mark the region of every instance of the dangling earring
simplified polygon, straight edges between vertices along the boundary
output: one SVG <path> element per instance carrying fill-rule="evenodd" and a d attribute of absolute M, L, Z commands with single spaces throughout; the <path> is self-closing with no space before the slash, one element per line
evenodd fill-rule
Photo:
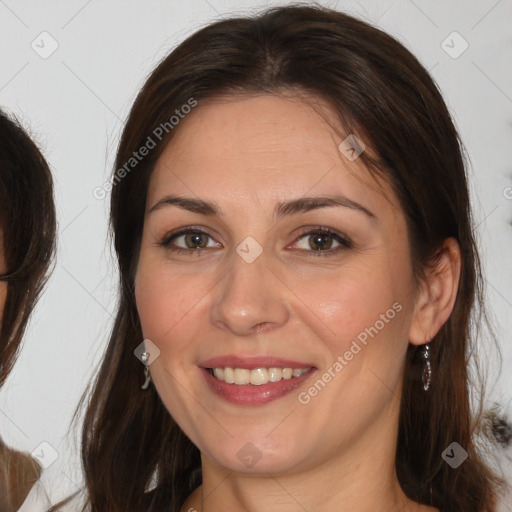
<path fill-rule="evenodd" d="M 147 364 L 150 355 L 149 352 L 143 352 L 140 357 L 141 360 L 145 366 L 144 371 L 145 382 L 144 383 L 141 387 L 142 390 L 146 390 L 148 388 L 151 381 L 151 376 Z"/>
<path fill-rule="evenodd" d="M 422 379 L 423 387 L 424 391 L 428 391 L 430 387 L 432 378 L 432 373 L 430 357 L 430 349 L 429 342 L 427 342 L 422 349 L 421 356 L 424 362 L 422 373 Z"/>

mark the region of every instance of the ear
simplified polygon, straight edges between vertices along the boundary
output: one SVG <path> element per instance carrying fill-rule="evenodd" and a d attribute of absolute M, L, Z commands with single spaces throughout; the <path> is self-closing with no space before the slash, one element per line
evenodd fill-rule
<path fill-rule="evenodd" d="M 456 299 L 460 275 L 461 263 L 461 257 L 459 243 L 453 238 L 447 238 L 443 243 L 436 258 L 430 267 L 426 269 L 424 280 L 421 284 L 417 294 L 409 332 L 409 342 L 415 345 L 420 345 L 432 340 L 450 316 Z"/>

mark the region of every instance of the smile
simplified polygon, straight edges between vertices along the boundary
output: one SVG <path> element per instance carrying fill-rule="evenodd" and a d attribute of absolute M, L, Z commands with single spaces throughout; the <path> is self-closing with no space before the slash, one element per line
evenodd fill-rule
<path fill-rule="evenodd" d="M 229 384 L 242 385 L 251 385 L 258 386 L 278 382 L 282 380 L 287 380 L 300 377 L 310 371 L 311 367 L 293 369 L 288 367 L 284 368 L 275 367 L 251 369 L 224 367 L 226 368 L 219 367 L 215 368 L 208 368 L 210 374 L 218 380 Z"/>

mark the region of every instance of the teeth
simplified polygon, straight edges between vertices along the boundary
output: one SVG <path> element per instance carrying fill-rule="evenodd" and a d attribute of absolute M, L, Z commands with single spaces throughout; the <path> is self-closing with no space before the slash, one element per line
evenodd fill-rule
<path fill-rule="evenodd" d="M 217 379 L 230 384 L 241 385 L 262 385 L 271 382 L 277 382 L 281 380 L 287 380 L 301 376 L 311 370 L 311 367 L 297 369 L 287 368 L 260 368 L 251 370 L 240 368 L 213 368 L 213 374 Z"/>
<path fill-rule="evenodd" d="M 249 384 L 250 380 L 250 371 L 246 369 L 241 369 L 238 368 L 234 369 L 234 383 L 238 385 L 245 385 Z"/>
<path fill-rule="evenodd" d="M 283 379 L 289 380 L 288 379 L 292 378 L 293 374 L 293 370 L 290 368 L 284 368 L 283 371 Z"/>
<path fill-rule="evenodd" d="M 281 380 L 282 378 L 282 372 L 283 372 L 281 368 L 269 368 L 268 373 L 269 381 L 272 382 L 276 382 Z"/>
<path fill-rule="evenodd" d="M 231 368 L 225 368 L 224 371 L 224 381 L 227 383 L 233 384 L 234 382 L 234 370 Z"/>
<path fill-rule="evenodd" d="M 265 384 L 269 382 L 268 375 L 268 370 L 264 368 L 260 368 L 260 369 L 251 370 L 250 373 L 250 384 L 253 385 L 260 385 Z"/>

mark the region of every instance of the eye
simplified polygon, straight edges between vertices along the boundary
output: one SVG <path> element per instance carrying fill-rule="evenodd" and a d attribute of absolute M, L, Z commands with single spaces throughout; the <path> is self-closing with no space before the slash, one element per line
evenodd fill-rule
<path fill-rule="evenodd" d="M 299 249 L 308 252 L 312 256 L 326 256 L 336 254 L 341 251 L 352 247 L 352 244 L 348 238 L 327 228 L 322 227 L 318 227 L 304 233 L 296 240 L 303 242 L 299 242 Z"/>
<path fill-rule="evenodd" d="M 166 236 L 159 244 L 169 250 L 175 252 L 202 252 L 203 249 L 216 248 L 222 247 L 220 246 L 222 245 L 216 242 L 205 232 L 198 229 L 188 228 Z"/>
<path fill-rule="evenodd" d="M 308 253 L 308 256 L 327 256 L 335 254 L 341 251 L 352 247 L 351 241 L 345 236 L 324 227 L 316 227 L 305 232 L 297 239 L 300 251 Z M 212 237 L 207 233 L 197 228 L 187 228 L 165 236 L 159 243 L 168 250 L 177 253 L 200 254 L 206 249 L 219 248 L 223 246 L 219 243 L 214 241 Z"/>

